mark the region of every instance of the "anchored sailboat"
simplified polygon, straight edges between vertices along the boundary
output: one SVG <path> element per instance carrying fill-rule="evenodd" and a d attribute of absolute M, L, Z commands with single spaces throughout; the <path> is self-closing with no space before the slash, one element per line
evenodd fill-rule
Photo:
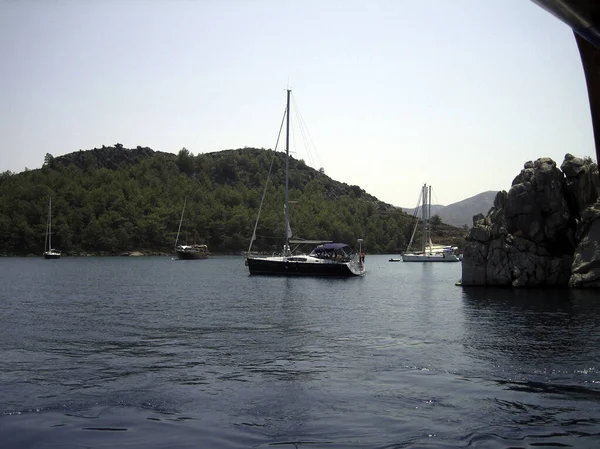
<path fill-rule="evenodd" d="M 52 210 L 51 201 L 51 197 L 49 201 L 48 217 L 46 231 L 45 246 L 43 255 L 45 259 L 57 259 L 61 257 L 61 251 L 52 248 L 52 244 L 51 240 L 52 234 L 52 217 L 51 208 Z"/>
<path fill-rule="evenodd" d="M 258 218 L 255 225 L 253 235 L 249 247 L 246 261 L 250 274 L 295 276 L 299 275 L 318 276 L 360 276 L 365 274 L 364 254 L 362 254 L 362 239 L 358 239 L 359 249 L 358 253 L 347 244 L 314 240 L 291 240 L 292 234 L 289 217 L 289 201 L 288 192 L 290 105 L 290 98 L 291 90 L 287 89 L 286 119 L 286 141 L 284 219 L 285 223 L 285 242 L 281 254 L 267 257 L 251 255 L 250 253 L 255 236 Z M 294 251 L 302 244 L 318 245 L 308 254 L 295 254 Z M 292 249 L 290 245 L 298 245 Z"/>
<path fill-rule="evenodd" d="M 454 252 L 459 248 L 446 245 L 433 245 L 431 239 L 431 230 L 430 226 L 431 210 L 431 187 L 424 184 L 421 191 L 422 202 L 421 215 L 422 233 L 421 246 L 420 251 L 411 252 L 411 248 L 416 230 L 419 224 L 418 219 L 415 225 L 406 253 L 402 255 L 403 262 L 457 262 L 461 259 Z"/>
<path fill-rule="evenodd" d="M 186 200 L 184 200 L 184 204 L 181 216 L 177 234 L 175 242 L 175 251 L 179 260 L 199 260 L 208 258 L 209 252 L 207 245 L 203 244 L 186 245 L 182 245 L 178 244 L 178 241 L 185 210 Z"/>

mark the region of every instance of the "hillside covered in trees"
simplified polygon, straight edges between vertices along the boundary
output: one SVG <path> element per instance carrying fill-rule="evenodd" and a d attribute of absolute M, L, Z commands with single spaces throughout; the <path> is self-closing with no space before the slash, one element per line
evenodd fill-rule
<path fill-rule="evenodd" d="M 280 250 L 284 234 L 283 211 L 285 154 L 269 150 L 249 148 L 194 155 L 184 148 L 176 155 L 146 148 L 126 149 L 118 145 L 77 152 L 58 157 L 47 154 L 42 168 L 15 174 L 8 172 L 0 173 L 0 254 L 11 255 L 42 254 L 48 211 L 48 201 L 52 197 L 52 245 L 69 255 L 90 254 L 119 254 L 130 251 L 153 253 L 170 253 L 173 249 L 184 202 L 186 206 L 179 242 L 206 243 L 213 253 L 238 254 L 247 250 L 271 163 L 273 167 L 253 250 L 268 252 Z M 290 219 L 295 238 L 336 240 L 354 245 L 358 238 L 363 238 L 365 249 L 371 253 L 397 253 L 406 248 L 414 224 L 412 218 L 400 209 L 380 201 L 357 186 L 334 181 L 323 172 L 307 166 L 303 161 L 290 158 Z M 437 220 L 433 229 L 433 239 L 462 246 L 464 231 L 445 225 Z"/>

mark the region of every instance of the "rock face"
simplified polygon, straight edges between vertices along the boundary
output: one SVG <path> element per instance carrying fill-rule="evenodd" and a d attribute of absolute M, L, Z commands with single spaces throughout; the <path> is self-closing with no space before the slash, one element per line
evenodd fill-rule
<path fill-rule="evenodd" d="M 600 202 L 596 202 L 594 205 L 584 210 L 577 232 L 579 243 L 576 250 L 572 266 L 572 273 L 569 282 L 570 287 L 580 288 L 584 287 L 595 288 L 600 288 Z"/>
<path fill-rule="evenodd" d="M 532 162 L 527 162 L 519 175 L 515 178 L 509 191 L 500 191 L 486 217 L 480 214 L 473 217 L 473 226 L 468 234 L 463 256 L 462 285 L 480 285 L 524 287 L 560 286 L 585 287 L 600 286 L 600 205 L 589 207 L 598 199 L 598 175 L 594 163 L 567 154 L 560 170 L 551 158 L 542 158 Z"/>
<path fill-rule="evenodd" d="M 133 251 L 129 252 L 125 252 L 120 255 L 123 256 L 130 256 L 135 257 L 144 256 L 144 253 L 143 253 L 139 251 Z"/>

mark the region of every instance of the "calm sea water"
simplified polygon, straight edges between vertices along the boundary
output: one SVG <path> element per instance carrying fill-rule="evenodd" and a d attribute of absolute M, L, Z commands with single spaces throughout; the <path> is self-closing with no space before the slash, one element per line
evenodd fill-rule
<path fill-rule="evenodd" d="M 168 258 L 63 258 L 55 261 L 30 258 L 0 258 L 0 448 L 266 448 L 271 447 L 346 448 L 451 448 L 600 447 L 600 296 L 597 292 L 548 290 L 522 291 L 459 288 L 460 264 L 389 263 L 388 256 L 367 256 L 368 274 L 364 278 L 338 279 L 250 277 L 241 257 L 215 257 L 202 261 L 179 261 Z"/>

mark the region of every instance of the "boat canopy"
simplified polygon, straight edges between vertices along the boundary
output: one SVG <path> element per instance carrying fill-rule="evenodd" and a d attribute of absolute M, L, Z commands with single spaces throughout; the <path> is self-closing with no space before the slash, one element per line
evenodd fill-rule
<path fill-rule="evenodd" d="M 326 243 L 316 247 L 312 250 L 311 255 L 317 257 L 329 257 L 338 254 L 344 256 L 351 256 L 354 252 L 348 244 L 344 243 Z"/>

